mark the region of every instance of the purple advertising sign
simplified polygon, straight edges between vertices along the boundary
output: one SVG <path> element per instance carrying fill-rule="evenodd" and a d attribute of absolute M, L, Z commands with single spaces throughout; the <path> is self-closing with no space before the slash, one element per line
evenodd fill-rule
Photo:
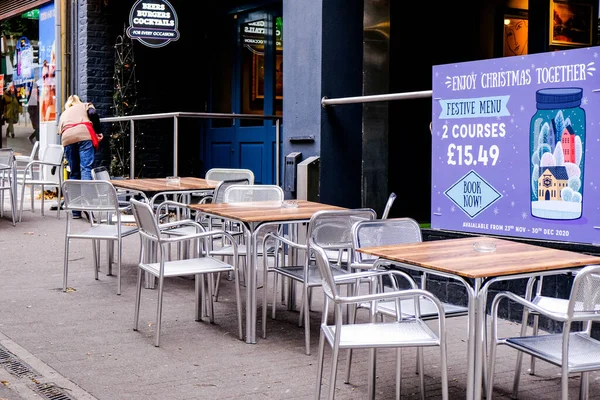
<path fill-rule="evenodd" d="M 432 163 L 432 228 L 456 231 L 600 245 L 600 82 L 600 71 L 596 71 L 600 58 L 600 46 L 563 51 L 443 65 L 433 67 Z"/>

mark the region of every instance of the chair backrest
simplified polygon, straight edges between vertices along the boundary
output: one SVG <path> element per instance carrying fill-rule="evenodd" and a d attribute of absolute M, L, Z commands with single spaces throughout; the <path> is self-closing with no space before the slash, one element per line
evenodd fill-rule
<path fill-rule="evenodd" d="M 32 150 L 29 157 L 31 161 L 36 159 L 39 148 L 39 143 L 41 142 L 37 141 L 33 144 Z"/>
<path fill-rule="evenodd" d="M 84 180 L 74 180 L 70 179 L 63 182 L 62 186 L 62 190 L 64 197 L 64 206 L 66 210 L 74 210 L 96 212 L 113 212 L 118 213 L 118 202 L 115 188 L 110 182 L 106 181 Z"/>
<path fill-rule="evenodd" d="M 396 195 L 393 191 L 389 196 L 385 207 L 382 215 L 381 219 L 387 219 L 392 206 L 397 196 Z"/>
<path fill-rule="evenodd" d="M 12 168 L 15 159 L 14 150 L 11 148 L 3 148 L 5 149 L 0 149 L 0 169 L 5 169 Z"/>
<path fill-rule="evenodd" d="M 142 236 L 152 240 L 160 240 L 160 231 L 153 211 L 149 204 L 131 198 L 130 202 L 133 214 L 140 233 Z"/>
<path fill-rule="evenodd" d="M 101 167 L 97 167 L 92 169 L 91 173 L 93 181 L 94 180 L 103 180 L 107 181 L 111 180 L 109 172 L 106 167 L 102 166 Z"/>
<path fill-rule="evenodd" d="M 244 179 L 248 179 L 249 184 L 253 186 L 255 178 L 254 174 L 251 170 L 247 169 L 227 168 L 212 168 L 207 171 L 205 175 L 205 179 L 207 180 L 222 181 L 227 180 Z"/>
<path fill-rule="evenodd" d="M 212 203 L 223 203 L 225 191 L 227 188 L 233 185 L 249 185 L 250 183 L 249 178 L 243 178 L 241 179 L 230 179 L 221 181 L 216 187 L 213 193 Z"/>
<path fill-rule="evenodd" d="M 223 203 L 248 202 L 251 201 L 284 201 L 284 193 L 281 187 L 274 185 L 232 185 L 226 188 L 224 195 Z"/>
<path fill-rule="evenodd" d="M 352 229 L 353 250 L 362 247 L 381 246 L 386 245 L 422 242 L 422 233 L 419 225 L 414 219 L 408 218 L 396 218 L 394 219 L 384 219 L 368 221 L 362 221 L 355 223 Z M 354 261 L 359 262 L 374 261 L 377 257 L 372 256 L 354 251 Z"/>
<path fill-rule="evenodd" d="M 569 311 L 570 318 L 575 318 L 583 320 L 594 320 L 598 321 L 600 318 L 600 265 L 590 265 L 580 270 L 575 277 L 571 291 L 569 306 Z"/>
<path fill-rule="evenodd" d="M 328 250 L 350 251 L 352 248 L 352 226 L 359 221 L 372 220 L 376 218 L 376 214 L 374 210 L 367 208 L 359 209 L 333 210 L 325 210 L 316 212 L 310 219 L 308 227 L 308 237 L 318 246 Z"/>
<path fill-rule="evenodd" d="M 45 162 L 50 163 L 57 165 L 61 164 L 63 160 L 64 149 L 62 145 L 56 144 L 48 144 L 41 157 L 41 160 Z"/>
<path fill-rule="evenodd" d="M 40 168 L 41 172 L 40 177 L 42 180 L 60 183 L 62 180 L 62 172 L 64 149 L 62 145 L 58 144 L 48 144 L 44 151 L 42 153 L 40 159 L 42 161 L 54 165 L 55 167 L 45 165 Z"/>
<path fill-rule="evenodd" d="M 338 298 L 339 296 L 337 288 L 328 258 L 327 254 L 324 249 L 315 242 L 313 238 L 309 238 L 308 246 L 310 252 L 309 256 L 313 255 L 321 276 L 321 282 L 323 291 L 325 295 L 332 299 Z"/>

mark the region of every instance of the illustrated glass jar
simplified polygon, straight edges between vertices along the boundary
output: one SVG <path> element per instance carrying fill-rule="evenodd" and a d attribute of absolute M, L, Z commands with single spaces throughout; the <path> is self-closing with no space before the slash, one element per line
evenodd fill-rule
<path fill-rule="evenodd" d="M 530 173 L 531 195 L 531 214 L 539 218 L 557 220 L 568 220 L 580 218 L 582 214 L 586 125 L 585 110 L 580 107 L 583 93 L 582 88 L 550 88 L 537 90 L 536 94 L 537 112 L 531 119 L 530 132 Z"/>

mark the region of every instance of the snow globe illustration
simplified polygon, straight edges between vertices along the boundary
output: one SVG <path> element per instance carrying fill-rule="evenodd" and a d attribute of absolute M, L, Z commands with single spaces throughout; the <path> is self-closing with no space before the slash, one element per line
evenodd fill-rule
<path fill-rule="evenodd" d="M 537 90 L 536 94 L 537 112 L 531 119 L 530 134 L 530 154 L 531 202 L 531 214 L 539 218 L 557 220 L 570 220 L 580 218 L 582 214 L 586 125 L 585 110 L 580 107 L 583 93 L 582 88 L 549 88 Z"/>

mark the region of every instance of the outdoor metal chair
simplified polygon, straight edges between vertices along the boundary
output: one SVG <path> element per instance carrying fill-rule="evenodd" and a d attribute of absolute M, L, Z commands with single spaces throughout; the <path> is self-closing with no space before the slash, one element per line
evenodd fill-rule
<path fill-rule="evenodd" d="M 13 149 L 0 149 L 0 216 L 4 217 L 4 207 L 5 191 L 9 191 L 9 196 L 11 211 L 12 222 L 13 226 L 16 226 L 17 192 L 16 182 L 17 176 L 15 157 Z"/>
<path fill-rule="evenodd" d="M 229 180 L 243 179 L 247 179 L 250 185 L 254 185 L 255 178 L 254 174 L 251 170 L 247 169 L 237 168 L 212 168 L 207 171 L 205 175 L 206 180 L 220 181 Z"/>
<path fill-rule="evenodd" d="M 431 293 L 425 290 L 415 288 L 413 280 L 405 273 L 397 270 L 359 272 L 338 276 L 334 275 L 325 250 L 309 238 L 309 250 L 315 254 L 317 267 L 322 277 L 321 283 L 325 296 L 320 332 L 316 392 L 315 398 L 319 400 L 321 393 L 325 342 L 332 348 L 332 356 L 328 398 L 333 400 L 335 393 L 338 359 L 340 350 L 349 349 L 370 349 L 369 360 L 369 398 L 375 398 L 376 348 L 396 348 L 396 398 L 400 399 L 401 387 L 401 349 L 407 347 L 416 347 L 422 352 L 423 347 L 439 347 L 440 355 L 442 399 L 448 399 L 447 357 L 445 331 L 445 318 L 441 302 Z M 383 300 L 403 301 L 405 299 L 416 303 L 420 298 L 425 298 L 434 306 L 438 313 L 437 332 L 430 328 L 417 312 L 415 316 L 407 317 L 399 311 L 391 321 L 377 321 L 375 307 L 368 322 L 355 322 L 343 323 L 342 307 L 351 304 L 356 305 L 371 301 L 375 306 Z M 381 292 L 372 292 L 363 295 L 343 296 L 338 292 L 338 287 L 342 282 L 350 283 L 357 280 L 370 279 L 375 287 L 381 276 L 386 276 L 393 282 L 400 278 L 404 278 L 412 289 Z M 333 305 L 334 324 L 328 324 L 328 312 L 330 304 Z M 424 374 L 420 373 L 421 398 L 425 398 Z"/>
<path fill-rule="evenodd" d="M 41 214 L 44 215 L 44 202 L 45 198 L 44 193 L 46 187 L 53 187 L 57 188 L 58 194 L 57 198 L 60 204 L 61 193 L 61 189 L 63 181 L 63 159 L 64 149 L 62 145 L 54 144 L 48 144 L 40 159 L 30 161 L 23 170 L 23 174 L 19 179 L 19 184 L 21 184 L 21 201 L 19 217 L 19 221 L 21 221 L 23 210 L 25 187 L 28 186 L 32 187 L 41 186 Z M 35 213 L 34 206 L 34 197 L 32 194 L 31 199 L 31 211 Z M 39 169 L 39 177 L 34 176 L 34 168 Z M 60 213 L 61 207 L 57 207 L 57 218 L 60 218 Z"/>
<path fill-rule="evenodd" d="M 22 181 L 25 172 L 25 168 L 30 162 L 38 159 L 39 146 L 40 142 L 36 141 L 33 146 L 31 151 L 29 155 L 15 155 L 16 166 L 18 181 Z M 30 187 L 30 195 L 32 199 L 34 196 L 34 187 L 32 184 Z M 30 170 L 27 172 L 32 173 L 39 173 L 39 166 L 36 171 Z M 32 180 L 33 175 L 28 177 Z"/>
<path fill-rule="evenodd" d="M 525 298 L 531 301 L 538 306 L 543 308 L 551 312 L 566 313 L 568 308 L 569 299 L 542 295 L 544 276 L 535 276 L 528 279 L 526 287 Z M 532 316 L 532 335 L 535 336 L 539 333 L 539 322 L 540 314 L 534 310 L 530 310 L 524 307 L 523 312 L 520 336 L 527 336 L 527 330 L 529 323 L 529 317 Z M 519 377 L 521 372 L 523 352 L 518 352 L 515 370 L 515 377 L 513 385 L 513 393 L 517 395 L 520 380 Z M 530 360 L 530 366 L 527 372 L 531 375 L 535 375 L 535 370 L 536 358 L 532 356 Z M 559 274 L 564 276 L 576 274 L 580 269 Z"/>
<path fill-rule="evenodd" d="M 397 196 L 396 195 L 393 191 L 389 196 L 384 209 L 381 219 L 387 219 L 389 216 L 390 211 L 392 206 L 395 201 Z"/>
<path fill-rule="evenodd" d="M 225 190 L 223 196 L 223 203 L 259 202 L 260 201 L 271 201 L 282 202 L 284 199 L 284 193 L 280 186 L 274 185 L 237 185 L 229 185 Z M 242 235 L 239 242 L 237 254 L 239 258 L 243 258 L 241 271 L 244 277 L 245 275 L 247 253 L 248 255 L 247 246 Z M 213 249 L 208 253 L 212 256 L 227 257 L 233 257 L 232 246 L 225 245 L 217 249 Z M 256 248 L 256 252 L 259 257 L 263 256 L 264 251 L 262 245 L 262 238 L 259 238 Z"/>
<path fill-rule="evenodd" d="M 266 288 L 268 281 L 268 273 L 272 272 L 276 275 L 273 280 L 272 319 L 275 319 L 277 276 L 280 275 L 302 284 L 301 307 L 299 319 L 299 326 L 305 325 L 305 353 L 310 356 L 310 290 L 321 285 L 321 277 L 315 264 L 311 258 L 308 243 L 297 243 L 274 233 L 268 233 L 263 240 L 272 239 L 276 241 L 276 249 L 284 244 L 296 250 L 304 252 L 304 259 L 302 265 L 281 265 L 279 257 L 275 257 L 275 263 L 273 268 L 267 268 L 266 258 L 263 258 L 264 266 L 264 280 Z M 326 251 L 333 253 L 349 252 L 352 246 L 351 229 L 354 223 L 363 220 L 371 220 L 377 217 L 373 209 L 349 209 L 347 210 L 331 210 L 315 212 L 308 223 L 307 237 Z M 348 270 L 342 268 L 342 265 L 338 264 L 339 257 L 328 255 L 334 275 L 348 274 Z M 266 338 L 267 296 L 267 289 L 263 294 L 263 337 Z"/>
<path fill-rule="evenodd" d="M 372 269 L 377 258 L 357 251 L 360 247 L 371 247 L 398 244 L 405 244 L 422 242 L 422 234 L 419 224 L 412 218 L 395 218 L 366 221 L 359 221 L 352 226 L 352 260 L 349 267 L 351 271 Z M 436 307 L 426 298 L 420 298 L 419 303 L 419 315 L 423 320 L 436 319 L 438 314 Z M 394 300 L 385 300 L 377 303 L 377 313 L 384 317 L 396 318 L 398 302 Z M 468 307 L 447 303 L 442 303 L 445 317 L 455 317 L 468 315 Z M 406 298 L 399 303 L 400 309 L 404 317 L 416 316 L 416 311 L 414 307 L 415 301 Z M 345 382 L 349 382 L 352 358 L 352 351 L 350 351 L 346 361 L 346 378 Z M 372 303 L 362 303 L 357 306 L 351 316 L 351 321 L 356 318 L 356 313 L 360 308 L 370 310 Z M 427 274 L 421 273 L 420 288 L 426 290 Z M 381 289 L 385 289 L 383 281 L 378 284 Z"/>
<path fill-rule="evenodd" d="M 140 257 L 136 293 L 135 312 L 133 330 L 138 331 L 142 278 L 142 272 L 146 272 L 158 278 L 157 311 L 155 330 L 155 346 L 160 346 L 160 332 L 161 328 L 164 282 L 165 278 L 188 276 L 195 276 L 195 320 L 202 320 L 203 301 L 207 301 L 210 318 L 210 322 L 214 324 L 214 315 L 212 290 L 214 286 L 213 275 L 222 272 L 232 272 L 235 278 L 236 300 L 239 336 L 243 340 L 242 321 L 242 309 L 239 282 L 237 275 L 237 246 L 233 237 L 225 232 L 206 232 L 200 224 L 189 220 L 173 222 L 159 225 L 156 220 L 154 212 L 149 205 L 132 199 L 131 203 L 134 215 L 138 224 L 141 243 Z M 167 248 L 169 244 L 192 240 L 202 242 L 210 239 L 217 234 L 225 236 L 230 242 L 234 253 L 233 264 L 229 264 L 210 256 L 202 256 L 199 250 L 195 255 L 177 260 L 167 260 Z M 182 225 L 193 226 L 197 232 L 190 235 L 180 236 L 165 236 L 169 229 L 176 228 Z M 205 274 L 208 278 L 208 293 L 205 297 L 205 289 L 204 278 Z M 155 251 L 147 251 L 147 246 L 152 244 Z M 197 249 L 204 247 L 199 243 Z"/>
<path fill-rule="evenodd" d="M 600 369 L 600 341 L 591 337 L 591 327 L 593 322 L 600 322 L 600 265 L 592 265 L 578 271 L 573 282 L 566 310 L 550 310 L 540 306 L 536 299 L 528 300 L 511 292 L 505 291 L 498 293 L 494 298 L 491 305 L 491 342 L 489 356 L 487 399 L 491 399 L 493 392 L 493 381 L 495 370 L 495 361 L 498 345 L 506 345 L 516 350 L 540 359 L 561 368 L 561 400 L 569 400 L 568 385 L 569 375 L 573 373 L 581 373 L 580 398 L 588 398 L 589 382 L 589 372 Z M 529 310 L 562 324 L 562 333 L 545 333 L 526 336 L 498 337 L 498 314 L 500 302 L 505 298 Z M 571 324 L 576 322 L 581 324 L 581 329 Z M 513 398 L 517 398 L 518 392 L 513 392 Z"/>
<path fill-rule="evenodd" d="M 62 186 L 64 197 L 64 207 L 67 212 L 65 241 L 64 264 L 63 291 L 67 291 L 67 284 L 69 253 L 69 244 L 71 239 L 81 239 L 92 240 L 93 247 L 95 280 L 98 280 L 98 274 L 100 257 L 97 242 L 103 240 L 117 243 L 117 294 L 121 295 L 121 276 L 122 242 L 124 238 L 137 232 L 137 226 L 127 226 L 121 223 L 121 211 L 114 186 L 109 181 L 79 180 L 66 180 Z M 117 218 L 116 223 L 109 223 L 107 219 L 99 219 L 90 217 L 90 227 L 83 231 L 72 229 L 72 215 L 73 211 L 87 212 L 91 215 L 105 213 L 113 214 Z M 109 266 L 108 275 L 112 274 L 112 261 L 109 255 Z M 107 248 L 112 249 L 111 244 Z"/>
<path fill-rule="evenodd" d="M 135 197 L 149 203 L 147 196 L 143 191 L 115 188 L 120 207 L 124 210 L 130 210 L 129 204 L 129 200 Z M 110 181 L 111 179 L 108 169 L 102 166 L 91 169 L 92 180 L 97 180 Z M 122 213 L 121 218 L 121 223 L 134 223 L 135 221 L 132 214 L 126 214 Z M 111 214 L 110 218 L 112 223 L 116 223 L 116 216 Z"/>

